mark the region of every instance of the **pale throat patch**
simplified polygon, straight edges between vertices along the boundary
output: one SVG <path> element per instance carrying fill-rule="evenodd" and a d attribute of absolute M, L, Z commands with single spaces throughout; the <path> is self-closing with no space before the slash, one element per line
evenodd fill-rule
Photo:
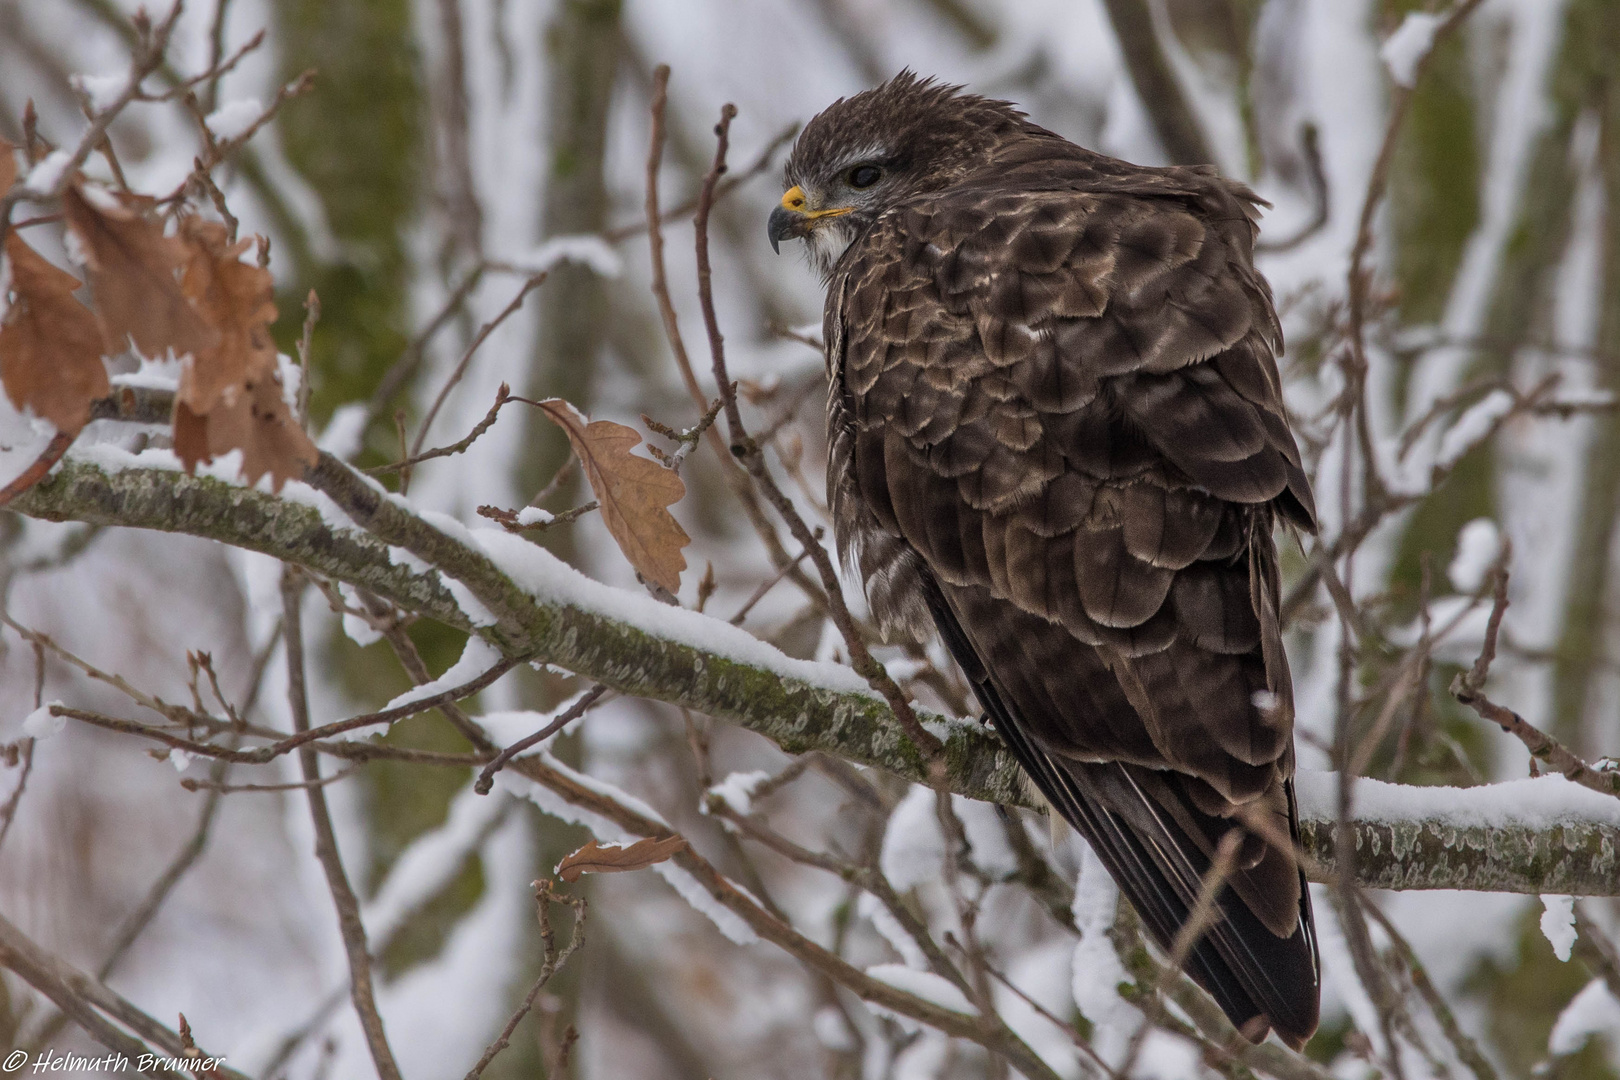
<path fill-rule="evenodd" d="M 824 278 L 829 277 L 834 266 L 856 237 L 857 231 L 853 223 L 841 218 L 832 218 L 812 229 L 807 238 L 806 250 L 810 261 Z"/>

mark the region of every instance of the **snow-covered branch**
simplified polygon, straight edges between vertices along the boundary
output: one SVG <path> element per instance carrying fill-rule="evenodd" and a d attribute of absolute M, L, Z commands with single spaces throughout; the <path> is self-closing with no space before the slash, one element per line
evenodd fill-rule
<path fill-rule="evenodd" d="M 470 529 L 448 518 L 422 516 L 328 457 L 306 477 L 324 493 L 293 482 L 280 498 L 202 474 L 187 477 L 164 451 L 131 456 L 102 446 L 76 456 L 12 505 L 32 517 L 187 533 L 263 553 L 378 594 L 403 608 L 483 637 L 507 656 L 565 668 L 623 693 L 678 705 L 748 727 L 793 753 L 816 750 L 925 782 L 925 764 L 881 700 L 848 667 L 793 659 L 728 623 L 590 580 L 534 545 L 497 529 Z M 1359 780 L 1353 824 L 1358 879 L 1366 886 L 1391 889 L 1437 888 L 1588 895 L 1619 894 L 1620 802 L 1554 776 L 1471 789 L 1416 788 Z M 1013 761 L 992 732 L 977 725 L 924 714 L 922 719 L 945 740 L 949 785 L 959 794 L 994 802 L 1032 806 Z M 1303 845 L 1324 874 L 1334 870 L 1336 783 L 1332 774 L 1304 773 L 1299 781 Z"/>

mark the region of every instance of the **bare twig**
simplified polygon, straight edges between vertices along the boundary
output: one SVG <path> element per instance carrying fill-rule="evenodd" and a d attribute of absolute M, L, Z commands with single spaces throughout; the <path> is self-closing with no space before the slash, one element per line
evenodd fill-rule
<path fill-rule="evenodd" d="M 843 599 L 836 568 L 812 530 L 770 474 L 760 447 L 746 433 L 734 386 L 728 375 L 724 346 L 712 295 L 712 270 L 709 257 L 708 224 L 716 183 L 725 170 L 730 123 L 737 113 L 734 105 L 725 105 L 716 129 L 717 143 L 713 163 L 703 183 L 695 226 L 699 296 L 710 347 L 714 376 L 723 396 L 732 451 L 805 551 L 809 552 L 819 574 L 831 617 L 844 640 L 852 667 L 886 700 L 900 725 L 924 759 L 936 759 L 942 748 L 941 741 L 922 727 L 910 705 L 908 698 L 889 675 L 886 669 L 872 656 Z"/>
<path fill-rule="evenodd" d="M 508 1046 L 517 1026 L 530 1011 L 541 991 L 554 975 L 583 944 L 587 903 L 583 897 L 573 897 L 557 892 L 549 878 L 534 882 L 544 955 L 541 972 L 523 1001 L 494 1040 L 466 1076 L 464 1080 L 477 1080 L 497 1055 Z M 548 910 L 553 903 L 562 903 L 573 908 L 573 925 L 570 940 L 566 947 L 558 949 Z"/>
<path fill-rule="evenodd" d="M 372 978 L 371 961 L 358 901 L 343 866 L 323 788 L 316 784 L 305 789 L 315 830 L 315 854 L 324 871 L 338 915 L 339 925 L 349 963 L 351 996 L 380 1080 L 401 1080 L 399 1070 L 390 1047 L 376 1005 Z M 283 638 L 287 658 L 289 703 L 296 731 L 303 735 L 311 731 L 305 680 L 301 615 L 300 609 L 303 592 L 302 575 L 289 567 L 282 574 Z M 306 781 L 320 780 L 319 756 L 311 746 L 299 747 L 299 760 Z"/>
<path fill-rule="evenodd" d="M 572 704 L 541 729 L 503 749 L 484 768 L 475 781 L 474 788 L 479 794 L 488 794 L 492 788 L 494 776 L 515 756 L 536 745 L 560 731 L 599 702 L 609 690 L 603 684 L 597 684 L 576 698 Z"/>
<path fill-rule="evenodd" d="M 503 382 L 498 389 L 495 401 L 484 417 L 472 428 L 467 436 L 455 443 L 429 450 L 389 464 L 373 467 L 363 470 L 368 475 L 405 471 L 423 462 L 433 459 L 452 456 L 464 452 L 493 426 L 502 407 L 514 399 L 507 383 Z"/>
<path fill-rule="evenodd" d="M 423 444 L 435 418 L 450 393 L 462 378 L 471 360 L 488 336 L 520 308 L 528 294 L 545 282 L 548 273 L 541 272 L 528 278 L 518 292 L 503 310 L 494 318 L 481 326 L 435 398 L 419 429 L 411 448 L 410 457 L 421 455 Z"/>

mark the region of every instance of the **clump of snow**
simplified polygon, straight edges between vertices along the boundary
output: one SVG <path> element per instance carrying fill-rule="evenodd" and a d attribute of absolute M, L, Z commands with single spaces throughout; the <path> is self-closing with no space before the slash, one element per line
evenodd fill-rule
<path fill-rule="evenodd" d="M 882 964 L 869 967 L 864 972 L 871 978 L 951 1011 L 971 1016 L 977 1013 L 963 992 L 948 980 L 930 971 L 919 971 L 902 964 Z"/>
<path fill-rule="evenodd" d="M 1420 63 L 1429 52 L 1436 32 L 1444 20 L 1444 15 L 1417 11 L 1408 14 L 1398 29 L 1387 38 L 1380 48 L 1379 55 L 1387 68 L 1393 81 L 1404 87 L 1412 86 Z"/>
<path fill-rule="evenodd" d="M 361 914 L 369 936 L 378 941 L 387 940 L 419 906 L 437 894 L 459 873 L 464 861 L 514 803 L 505 795 L 479 796 L 468 783 L 452 800 L 444 823 L 416 837 L 395 860 L 371 900 L 366 903 Z"/>
<path fill-rule="evenodd" d="M 901 957 L 906 966 L 919 970 L 927 970 L 928 961 L 920 945 L 905 929 L 899 920 L 879 898 L 869 893 L 862 892 L 856 900 L 856 915 L 869 921 L 873 927 Z"/>
<path fill-rule="evenodd" d="M 344 612 L 342 620 L 342 627 L 345 634 L 357 645 L 364 648 L 382 639 L 382 633 L 368 620 L 362 616 L 351 612 Z M 356 589 L 346 583 L 340 583 L 338 588 L 346 607 L 356 609 L 363 609 L 363 604 Z"/>
<path fill-rule="evenodd" d="M 351 403 L 336 408 L 317 441 L 318 448 L 344 460 L 351 458 L 361 450 L 363 437 L 370 418 L 370 408 L 363 403 Z"/>
<path fill-rule="evenodd" d="M 209 131 L 217 140 L 228 141 L 236 139 L 247 133 L 265 112 L 261 102 L 251 97 L 225 103 L 205 118 L 205 123 Z"/>
<path fill-rule="evenodd" d="M 137 389 L 148 389 L 173 392 L 177 390 L 184 362 L 175 359 L 172 355 L 166 353 L 163 357 L 153 358 L 140 355 L 140 363 L 136 371 L 110 375 L 110 381 L 113 386 L 125 386 Z"/>
<path fill-rule="evenodd" d="M 39 740 L 48 739 L 60 733 L 66 725 L 66 717 L 51 712 L 54 707 L 63 707 L 62 701 L 50 701 L 30 713 L 23 721 L 22 728 L 24 735 Z"/>
<path fill-rule="evenodd" d="M 1438 826 L 1495 828 L 1510 827 L 1545 829 L 1565 823 L 1620 825 L 1620 800 L 1570 781 L 1560 775 L 1548 774 L 1539 777 L 1484 784 L 1469 788 L 1427 787 L 1395 784 L 1359 777 L 1354 786 L 1354 809 L 1357 819 L 1383 823 L 1431 823 Z M 1301 819 L 1336 821 L 1338 773 L 1301 769 L 1296 774 L 1296 793 Z"/>
<path fill-rule="evenodd" d="M 531 274 L 544 272 L 563 262 L 569 262 L 588 267 L 601 277 L 613 279 L 619 277 L 623 270 L 623 260 L 619 252 L 599 236 L 586 234 L 561 236 L 550 238 L 516 263 Z"/>
<path fill-rule="evenodd" d="M 1479 518 L 1465 524 L 1458 534 L 1456 553 L 1448 569 L 1448 577 L 1459 593 L 1475 593 L 1482 587 L 1486 576 L 1501 550 L 1501 535 L 1495 522 L 1489 518 Z"/>
<path fill-rule="evenodd" d="M 732 772 L 723 781 L 709 788 L 707 792 L 708 796 L 719 798 L 739 814 L 746 816 L 752 812 L 752 796 L 760 785 L 770 778 L 770 774 L 764 771 Z M 708 813 L 706 799 L 700 806 L 702 813 Z"/>
<path fill-rule="evenodd" d="M 399 695 L 384 706 L 384 711 L 415 703 L 469 682 L 492 667 L 502 659 L 500 651 L 477 635 L 471 635 L 468 639 L 460 658 L 438 678 L 413 688 Z"/>
<path fill-rule="evenodd" d="M 1437 468 L 1449 468 L 1486 436 L 1494 425 L 1514 407 L 1515 399 L 1506 390 L 1496 389 L 1466 410 L 1442 436 L 1435 464 Z"/>
<path fill-rule="evenodd" d="M 1125 1017 L 1133 1010 L 1118 994 L 1119 985 L 1130 981 L 1108 936 L 1115 919 L 1119 895 L 1117 887 L 1104 865 L 1092 849 L 1085 846 L 1071 911 L 1082 940 L 1075 946 L 1072 963 L 1071 991 L 1076 1005 L 1098 1033 L 1111 1032 L 1116 1040 L 1126 1031 Z"/>
<path fill-rule="evenodd" d="M 549 523 L 554 520 L 554 515 L 547 511 L 538 507 L 526 506 L 519 511 L 517 517 L 518 523 L 523 526 L 531 526 Z"/>
<path fill-rule="evenodd" d="M 189 767 L 194 759 L 194 755 L 190 752 L 179 748 L 170 748 L 167 759 L 177 772 L 183 774 Z"/>
<path fill-rule="evenodd" d="M 24 187 L 32 194 L 42 196 L 54 195 L 72 161 L 72 154 L 65 150 L 58 149 L 50 153 L 29 170 Z"/>
<path fill-rule="evenodd" d="M 130 80 L 128 74 L 103 75 L 77 74 L 70 78 L 70 85 L 85 95 L 92 111 L 96 113 L 104 112 L 114 106 Z"/>
<path fill-rule="evenodd" d="M 812 1030 L 818 1040 L 822 1045 L 835 1052 L 841 1052 L 854 1049 L 856 1044 L 842 1013 L 834 1006 L 829 1005 L 821 1008 L 814 1015 L 812 1021 Z"/>
<path fill-rule="evenodd" d="M 591 810 L 577 806 L 550 789 L 508 769 L 497 774 L 496 785 L 533 802 L 542 810 L 565 821 L 586 826 L 600 842 L 627 843 L 637 839 L 610 819 Z M 692 875 L 670 860 L 653 867 L 691 907 L 710 919 L 725 937 L 740 945 L 754 944 L 760 939 L 743 918 L 723 905 Z M 569 767 L 547 752 L 541 751 L 536 755 L 549 768 L 560 773 L 574 783 L 619 804 L 649 820 L 667 828 L 667 823 L 654 809 L 641 800 L 611 785 Z M 747 897 L 747 891 L 731 881 L 730 886 Z"/>
<path fill-rule="evenodd" d="M 945 841 L 936 813 L 936 793 L 926 786 L 914 785 L 891 814 L 886 826 L 880 856 L 880 868 L 896 890 L 903 891 L 940 878 L 944 873 Z"/>
<path fill-rule="evenodd" d="M 1551 1056 L 1565 1056 L 1579 1051 L 1592 1035 L 1620 1029 L 1620 1003 L 1601 978 L 1595 978 L 1565 1006 L 1555 1023 L 1549 1037 L 1548 1051 Z"/>
<path fill-rule="evenodd" d="M 647 596 L 595 581 L 524 538 L 494 527 L 470 530 L 445 515 L 423 512 L 420 516 L 459 539 L 466 539 L 485 553 L 518 586 L 544 602 L 573 607 L 624 623 L 659 639 L 704 650 L 715 656 L 769 671 L 779 676 L 837 692 L 877 696 L 860 676 L 848 666 L 793 659 L 747 631 L 716 618 L 689 610 L 669 607 Z M 459 601 L 466 590 L 451 579 L 445 582 Z M 494 623 L 486 610 L 481 625 Z"/>
<path fill-rule="evenodd" d="M 1569 961 L 1576 936 L 1574 909 L 1574 897 L 1566 895 L 1550 895 L 1542 897 L 1544 911 L 1540 919 L 1540 929 L 1550 944 L 1559 960 L 1565 962 Z"/>

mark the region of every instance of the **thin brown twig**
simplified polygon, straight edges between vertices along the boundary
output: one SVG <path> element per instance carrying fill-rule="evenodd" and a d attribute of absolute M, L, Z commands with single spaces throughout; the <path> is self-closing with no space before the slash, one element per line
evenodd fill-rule
<path fill-rule="evenodd" d="M 710 400 L 699 384 L 679 326 L 679 322 L 669 290 L 660 213 L 658 179 L 666 134 L 667 87 L 670 73 L 668 65 L 660 65 L 653 71 L 653 91 L 650 104 L 651 131 L 646 172 L 645 220 L 649 243 L 651 287 L 668 343 L 690 397 L 701 412 L 707 412 Z M 765 546 L 768 555 L 778 570 L 791 561 L 774 527 L 768 519 L 746 473 L 729 451 L 716 426 L 709 426 L 704 435 L 715 456 L 729 489 L 742 505 L 746 518 Z M 827 599 L 801 570 L 792 569 L 788 576 L 819 609 L 826 610 Z"/>
<path fill-rule="evenodd" d="M 587 903 L 583 897 L 573 897 L 558 893 L 549 878 L 534 882 L 544 957 L 541 972 L 518 1008 L 464 1079 L 477 1080 L 497 1055 L 508 1046 L 518 1024 L 531 1010 L 540 992 L 556 973 L 583 944 Z M 554 902 L 570 906 L 574 913 L 571 937 L 567 947 L 558 950 L 548 910 Z"/>
<path fill-rule="evenodd" d="M 1369 903 L 1365 909 L 1386 932 L 1406 967 L 1414 987 L 1427 1005 L 1460 1059 L 1474 1074 L 1477 1080 L 1497 1080 L 1497 1071 L 1480 1049 L 1476 1041 L 1462 1030 L 1454 1014 L 1430 979 L 1414 949 L 1392 922 L 1376 904 Z"/>
<path fill-rule="evenodd" d="M 368 476 L 407 470 L 425 461 L 457 455 L 465 451 L 493 426 L 502 407 L 514 399 L 510 392 L 509 384 L 503 382 L 498 389 L 495 401 L 484 417 L 472 428 L 467 436 L 455 443 L 439 447 L 388 464 L 362 469 Z"/>
<path fill-rule="evenodd" d="M 315 832 L 315 854 L 325 874 L 334 902 L 350 970 L 350 994 L 380 1080 L 401 1080 L 401 1075 L 386 1036 L 375 998 L 370 957 L 358 899 L 350 884 L 342 862 L 323 788 L 317 785 L 305 788 Z M 281 586 L 283 606 L 283 641 L 287 658 L 289 703 L 295 730 L 304 735 L 311 731 L 305 678 L 301 613 L 303 590 L 302 574 L 289 567 L 283 571 Z M 320 779 L 319 757 L 314 749 L 306 745 L 299 748 L 299 760 L 306 782 Z"/>
<path fill-rule="evenodd" d="M 1502 618 L 1509 603 L 1507 592 L 1508 574 L 1507 563 L 1512 546 L 1505 541 L 1493 573 L 1495 579 L 1493 604 L 1480 653 L 1470 670 L 1456 674 L 1450 688 L 1453 697 L 1522 742 L 1534 762 L 1540 762 L 1575 783 L 1604 794 L 1620 797 L 1620 769 L 1595 768 L 1556 739 L 1542 731 L 1514 711 L 1491 700 L 1482 690 L 1495 656 Z"/>
<path fill-rule="evenodd" d="M 512 758 L 555 734 L 596 705 L 609 690 L 605 685 L 598 684 L 582 694 L 567 708 L 541 729 L 501 750 L 484 768 L 475 781 L 474 788 L 478 794 L 487 795 L 492 788 L 494 777 Z"/>
<path fill-rule="evenodd" d="M 548 272 L 540 272 L 529 277 L 507 306 L 495 317 L 481 326 L 436 396 L 421 424 L 411 447 L 410 456 L 414 457 L 422 453 L 422 447 L 433 422 L 448 396 L 464 375 L 473 357 L 491 333 L 503 323 L 521 307 L 528 294 L 545 282 Z"/>
<path fill-rule="evenodd" d="M 944 746 L 939 739 L 922 727 L 910 706 L 909 699 L 870 652 L 843 599 L 836 568 L 812 530 L 770 474 L 760 447 L 750 438 L 743 423 L 735 387 L 728 375 L 723 339 L 713 299 L 708 227 L 716 184 L 725 170 L 730 124 L 737 110 L 729 103 L 723 107 L 715 131 L 717 139 L 715 157 L 702 185 L 695 225 L 699 298 L 710 346 L 714 377 L 723 396 L 731 449 L 804 550 L 808 550 L 819 574 L 831 617 L 844 640 L 852 667 L 886 700 L 901 727 L 924 759 L 936 760 Z"/>
<path fill-rule="evenodd" d="M 1171 985 L 1183 970 L 1197 943 L 1221 916 L 1216 902 L 1236 866 L 1237 855 L 1242 845 L 1243 829 L 1232 828 L 1222 836 L 1208 870 L 1203 876 L 1198 897 L 1172 942 L 1169 961 L 1149 996 L 1142 1023 L 1137 1026 L 1117 1071 L 1122 1076 L 1131 1076 L 1147 1036 L 1163 1019 L 1166 996 Z"/>
<path fill-rule="evenodd" d="M 82 721 L 105 729 L 143 736 L 187 752 L 241 764 L 264 764 L 291 751 L 360 727 L 394 722 L 470 696 L 490 685 L 521 661 L 512 659 L 501 659 L 484 672 L 465 683 L 396 707 L 354 717 L 315 728 L 298 731 L 270 745 L 246 750 L 237 750 L 176 735 L 155 726 L 108 716 L 86 710 L 62 706 L 51 706 L 52 714 Z"/>

